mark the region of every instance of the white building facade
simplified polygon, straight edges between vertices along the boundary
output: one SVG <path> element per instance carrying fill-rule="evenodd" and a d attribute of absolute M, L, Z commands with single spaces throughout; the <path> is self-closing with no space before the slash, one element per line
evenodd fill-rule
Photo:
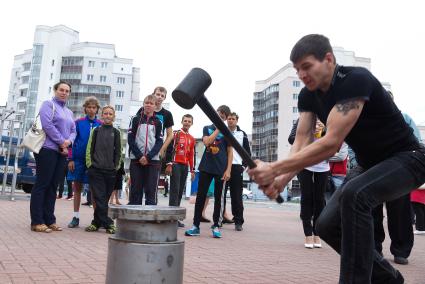
<path fill-rule="evenodd" d="M 298 94 L 304 86 L 297 74 L 291 63 L 289 63 L 265 80 L 257 81 L 255 85 L 254 99 L 252 139 L 252 156 L 261 160 L 270 162 L 285 158 L 289 153 L 290 149 L 290 145 L 287 140 L 293 125 L 299 116 L 298 111 Z M 360 66 L 370 70 L 371 62 L 369 58 L 358 57 L 351 51 L 347 51 L 340 47 L 334 47 L 333 50 L 338 64 L 348 66 Z"/>
<path fill-rule="evenodd" d="M 109 104 L 116 108 L 116 117 L 115 126 L 124 129 L 128 128 L 131 110 L 142 105 L 139 100 L 140 80 L 140 72 L 139 68 L 134 67 L 132 59 L 121 58 L 116 56 L 114 45 L 101 43 L 87 42 L 79 42 L 79 33 L 65 26 L 61 25 L 52 27 L 44 26 L 37 26 L 35 31 L 33 47 L 22 54 L 15 56 L 11 76 L 7 105 L 8 109 L 18 110 L 18 115 L 24 115 L 27 127 L 34 119 L 43 101 L 53 97 L 53 85 L 60 80 L 68 81 L 72 86 L 72 91 L 68 101 L 68 106 L 74 113 L 75 118 L 84 116 L 82 107 L 85 97 L 94 96 L 98 98 L 102 106 Z"/>

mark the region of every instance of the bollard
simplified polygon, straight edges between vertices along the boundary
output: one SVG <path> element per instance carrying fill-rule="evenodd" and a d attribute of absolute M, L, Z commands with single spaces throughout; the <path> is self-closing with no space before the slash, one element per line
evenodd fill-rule
<path fill-rule="evenodd" d="M 184 241 L 177 240 L 177 220 L 183 220 L 186 215 L 186 209 L 181 207 L 128 205 L 122 206 L 109 206 L 109 216 L 114 219 L 116 218 L 116 225 L 117 229 L 115 235 L 111 236 L 108 241 L 108 254 L 106 278 L 106 284 L 136 284 L 160 283 L 173 284 L 179 284 L 183 283 L 184 250 Z"/>

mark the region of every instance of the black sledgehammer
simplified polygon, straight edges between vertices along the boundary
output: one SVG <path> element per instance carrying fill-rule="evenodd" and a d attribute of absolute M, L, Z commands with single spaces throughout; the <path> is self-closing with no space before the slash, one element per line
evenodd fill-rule
<path fill-rule="evenodd" d="M 196 103 L 220 131 L 228 142 L 248 165 L 251 169 L 257 166 L 250 156 L 238 142 L 216 112 L 204 94 L 205 92 L 211 84 L 212 80 L 209 74 L 201 68 L 193 68 L 180 83 L 172 93 L 173 100 L 181 107 L 185 109 L 192 109 Z M 276 199 L 277 203 L 282 203 L 284 201 L 280 195 Z"/>

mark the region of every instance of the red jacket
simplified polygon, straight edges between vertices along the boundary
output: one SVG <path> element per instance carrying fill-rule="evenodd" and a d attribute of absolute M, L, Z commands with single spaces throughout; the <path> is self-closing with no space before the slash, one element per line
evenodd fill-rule
<path fill-rule="evenodd" d="M 422 190 L 418 189 L 411 192 L 411 202 L 415 202 L 424 204 L 425 206 L 425 190 Z"/>
<path fill-rule="evenodd" d="M 346 176 L 347 170 L 347 157 L 344 161 L 338 162 L 329 162 L 331 174 L 334 176 Z"/>
<path fill-rule="evenodd" d="M 173 140 L 170 144 L 167 150 L 167 163 L 176 163 L 185 165 L 189 165 L 190 172 L 194 172 L 194 168 L 195 164 L 194 162 L 195 146 L 195 141 L 194 137 L 182 129 L 177 131 L 174 131 L 173 136 Z"/>

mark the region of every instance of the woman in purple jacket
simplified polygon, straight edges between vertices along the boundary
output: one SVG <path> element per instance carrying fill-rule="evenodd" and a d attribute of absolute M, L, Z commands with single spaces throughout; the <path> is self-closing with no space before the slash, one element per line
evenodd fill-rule
<path fill-rule="evenodd" d="M 62 231 L 62 228 L 56 224 L 56 219 L 54 213 L 56 198 L 56 189 L 63 169 L 66 161 L 68 147 L 72 144 L 76 134 L 73 113 L 66 107 L 66 103 L 71 91 L 71 85 L 63 80 L 54 85 L 55 97 L 51 100 L 47 100 L 43 102 L 39 111 L 42 127 L 46 134 L 46 139 L 39 154 L 34 154 L 36 162 L 36 181 L 31 194 L 30 208 L 31 220 L 31 230 L 38 232 L 42 232 L 49 233 L 53 231 Z"/>

